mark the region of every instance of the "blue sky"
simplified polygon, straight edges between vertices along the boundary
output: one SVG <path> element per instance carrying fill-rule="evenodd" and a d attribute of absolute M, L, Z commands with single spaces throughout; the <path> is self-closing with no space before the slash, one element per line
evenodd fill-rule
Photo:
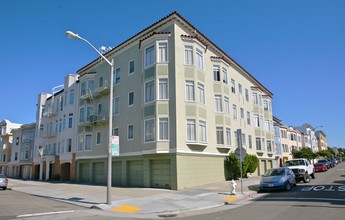
<path fill-rule="evenodd" d="M 35 121 L 37 97 L 40 92 L 51 93 L 52 88 L 63 83 L 64 78 L 67 74 L 74 73 L 98 56 L 87 44 L 66 38 L 65 31 L 71 30 L 89 40 L 94 46 L 115 46 L 174 11 L 178 11 L 181 15 L 248 71 L 273 93 L 273 114 L 282 120 L 284 124 L 297 126 L 307 122 L 315 126 L 324 125 L 323 130 L 327 135 L 329 145 L 335 147 L 345 147 L 345 135 L 344 131 L 345 119 L 343 114 L 345 107 L 344 89 L 345 74 L 345 1 L 341 0 L 222 0 L 207 1 L 203 0 L 135 0 L 129 1 L 95 0 L 0 0 L 0 56 L 1 94 L 0 120 L 7 119 L 15 123 L 30 123 Z"/>

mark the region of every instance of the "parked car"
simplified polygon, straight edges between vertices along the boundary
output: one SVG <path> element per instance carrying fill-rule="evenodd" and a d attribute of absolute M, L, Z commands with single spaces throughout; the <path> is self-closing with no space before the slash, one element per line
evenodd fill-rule
<path fill-rule="evenodd" d="M 314 164 L 315 173 L 316 172 L 322 172 L 320 171 L 324 172 L 328 170 L 327 165 L 326 163 L 318 163 Z"/>
<path fill-rule="evenodd" d="M 329 169 L 331 168 L 331 164 L 330 161 L 329 161 L 325 159 L 320 159 L 320 161 L 319 159 L 317 163 L 321 163 L 326 164 L 328 170 Z"/>
<path fill-rule="evenodd" d="M 1 189 L 6 190 L 8 185 L 8 180 L 5 175 L 1 174 L 0 175 L 0 188 L 3 188 Z"/>
<path fill-rule="evenodd" d="M 306 159 L 302 158 L 298 158 L 296 159 L 287 160 L 285 163 L 285 167 L 287 167 L 291 169 L 295 175 L 295 178 L 297 182 L 302 181 L 305 183 L 306 183 L 310 182 L 311 178 L 315 180 L 315 176 L 314 165 L 310 163 L 310 161 Z"/>
<path fill-rule="evenodd" d="M 292 170 L 286 167 L 283 167 L 279 168 L 275 168 L 267 170 L 265 174 L 263 175 L 261 180 L 260 183 L 260 191 L 270 190 L 283 189 L 290 191 L 292 187 L 292 186 L 296 186 L 296 183 L 295 176 Z"/>
<path fill-rule="evenodd" d="M 330 162 L 332 168 L 336 166 L 334 165 L 336 165 L 334 160 L 331 159 L 333 158 L 327 158 L 326 160 Z"/>

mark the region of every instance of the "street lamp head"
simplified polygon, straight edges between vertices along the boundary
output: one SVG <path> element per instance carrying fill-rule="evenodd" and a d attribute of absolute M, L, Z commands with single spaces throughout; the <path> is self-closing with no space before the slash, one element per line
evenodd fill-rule
<path fill-rule="evenodd" d="M 74 33 L 71 31 L 66 31 L 66 33 L 65 33 L 68 38 L 70 39 L 74 38 L 79 39 L 81 39 L 79 35 Z"/>

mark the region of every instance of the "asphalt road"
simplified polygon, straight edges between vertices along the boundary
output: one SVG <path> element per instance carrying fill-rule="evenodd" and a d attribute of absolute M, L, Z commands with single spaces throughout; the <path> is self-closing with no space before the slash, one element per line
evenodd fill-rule
<path fill-rule="evenodd" d="M 207 220 L 211 219 L 226 220 L 260 219 L 267 220 L 289 220 L 293 219 L 304 220 L 323 220 L 327 219 L 336 220 L 345 219 L 345 162 L 344 162 L 325 172 L 316 174 L 316 178 L 312 179 L 310 183 L 299 183 L 289 192 L 283 191 L 257 194 L 255 197 L 248 201 L 243 201 L 243 203 L 222 207 L 217 210 L 213 210 L 215 212 L 210 212 L 211 210 L 206 210 L 194 215 L 187 214 L 183 217 L 177 219 L 200 220 Z"/>

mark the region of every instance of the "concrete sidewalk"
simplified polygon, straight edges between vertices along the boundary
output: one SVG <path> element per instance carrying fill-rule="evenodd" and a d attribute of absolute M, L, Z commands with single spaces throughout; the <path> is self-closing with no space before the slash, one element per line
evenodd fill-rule
<path fill-rule="evenodd" d="M 145 216 L 173 216 L 181 213 L 190 212 L 218 207 L 228 204 L 236 203 L 242 200 L 253 196 L 257 192 L 260 177 L 252 177 L 248 178 L 244 178 L 242 182 L 243 186 L 243 195 L 241 192 L 241 181 L 237 180 L 236 195 L 230 195 L 230 181 L 226 181 L 218 183 L 201 186 L 178 191 L 162 189 L 142 188 L 128 188 L 112 187 L 112 205 L 106 205 L 106 186 L 83 185 L 79 184 L 46 182 L 14 179 L 9 179 L 9 187 L 13 190 L 43 197 L 71 203 L 81 206 L 91 208 L 98 208 L 111 213 L 114 216 L 118 215 L 131 217 L 135 216 L 145 218 Z"/>

